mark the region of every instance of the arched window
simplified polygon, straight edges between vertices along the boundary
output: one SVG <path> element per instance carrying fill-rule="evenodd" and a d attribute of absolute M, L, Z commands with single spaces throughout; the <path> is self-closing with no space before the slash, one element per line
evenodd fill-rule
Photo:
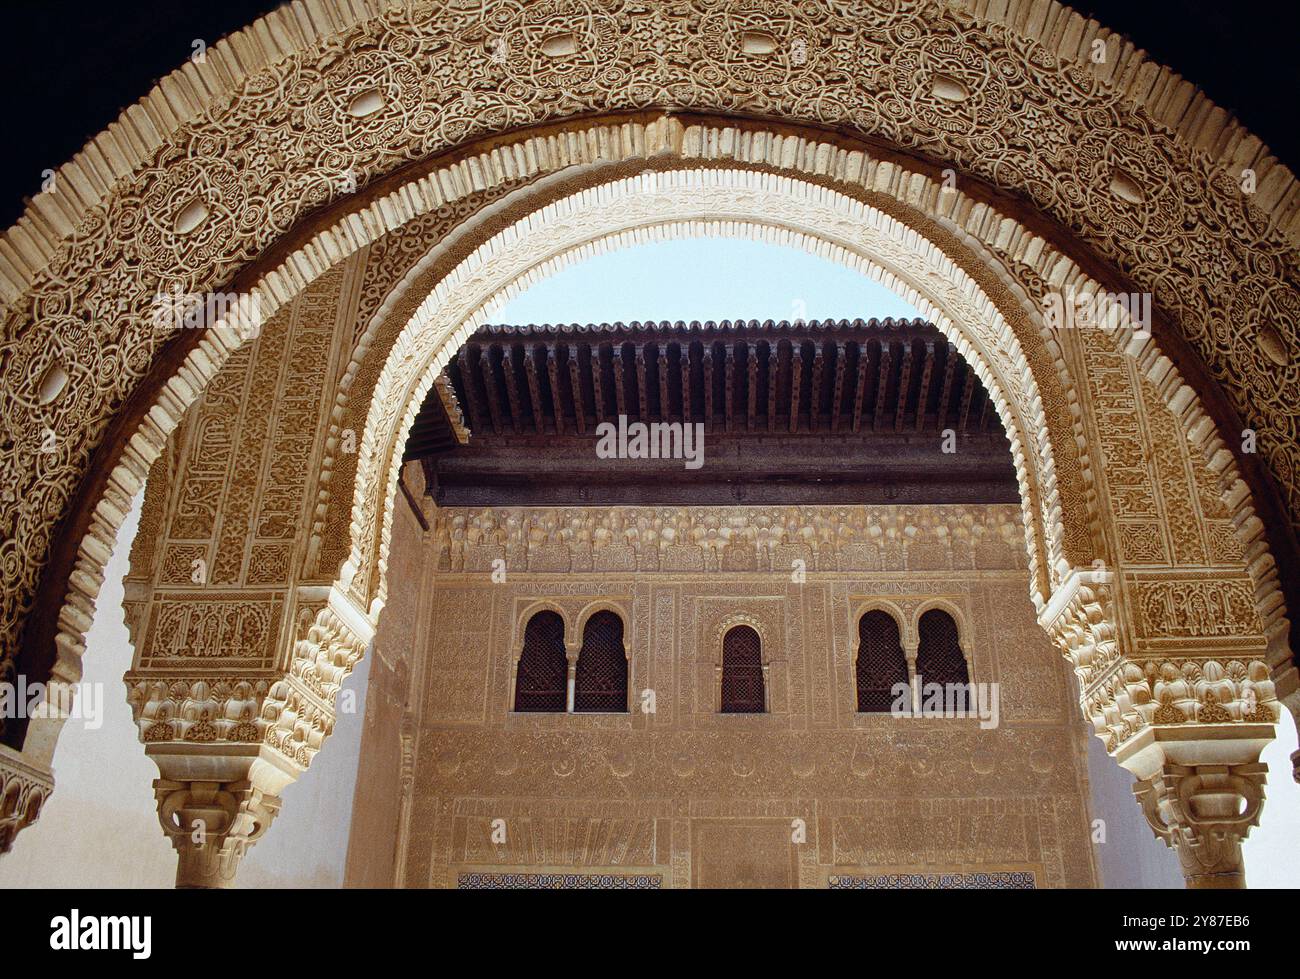
<path fill-rule="evenodd" d="M 960 645 L 957 624 L 947 612 L 937 609 L 931 609 L 923 614 L 918 622 L 919 642 L 916 670 L 923 689 L 931 683 L 943 684 L 969 684 L 969 674 L 967 664 Z M 964 696 L 958 705 L 966 709 Z"/>
<path fill-rule="evenodd" d="M 531 617 L 525 629 L 524 645 L 518 667 L 514 710 L 522 712 L 565 712 L 567 705 L 567 663 L 564 639 L 564 622 L 560 615 L 552 611 L 540 611 Z"/>
<path fill-rule="evenodd" d="M 628 708 L 628 664 L 623 643 L 623 622 L 615 612 L 601 611 L 591 615 L 584 628 L 583 643 L 576 667 L 574 703 L 575 711 L 627 712 Z"/>
<path fill-rule="evenodd" d="M 723 641 L 723 653 L 720 707 L 721 713 L 761 713 L 765 711 L 765 695 L 760 636 L 751 626 L 737 625 L 726 632 Z"/>
<path fill-rule="evenodd" d="M 884 610 L 870 610 L 861 617 L 859 631 L 860 641 L 857 660 L 858 712 L 889 712 L 895 701 L 894 686 L 900 683 L 906 685 L 908 681 L 907 665 L 901 642 L 898 624 L 894 617 Z"/>

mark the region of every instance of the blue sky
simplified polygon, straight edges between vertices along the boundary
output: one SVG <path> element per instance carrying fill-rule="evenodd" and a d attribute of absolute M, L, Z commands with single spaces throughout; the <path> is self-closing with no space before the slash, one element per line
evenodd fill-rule
<path fill-rule="evenodd" d="M 491 318 L 499 323 L 591 323 L 642 320 L 806 319 L 912 317 L 919 313 L 897 295 L 856 272 L 797 249 L 738 239 L 699 238 L 652 243 L 608 253 L 567 268 L 528 289 Z"/>

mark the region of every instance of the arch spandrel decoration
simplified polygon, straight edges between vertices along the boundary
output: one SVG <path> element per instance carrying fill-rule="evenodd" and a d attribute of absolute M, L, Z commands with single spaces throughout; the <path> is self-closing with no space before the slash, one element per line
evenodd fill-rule
<path fill-rule="evenodd" d="M 1002 274 L 1066 287 L 1087 277 L 1069 252 L 1076 247 L 1153 292 L 1167 329 L 1197 352 L 1241 416 L 1254 426 L 1295 519 L 1295 370 L 1271 370 L 1259 357 L 1295 342 L 1297 194 L 1290 174 L 1265 162 L 1265 150 L 1220 113 L 1187 111 L 1187 97 L 1125 45 L 1059 6 L 1014 4 L 991 22 L 955 7 L 845 13 L 827 6 L 715 7 L 688 13 L 600 4 L 598 22 L 618 29 L 584 36 L 583 57 L 568 65 L 537 60 L 537 39 L 554 28 L 546 13 L 501 3 L 482 15 L 422 7 L 341 11 L 322 3 L 312 25 L 282 11 L 272 16 L 283 28 L 214 47 L 211 67 L 177 76 L 60 177 L 67 196 L 38 200 L 24 225 L 0 243 L 0 288 L 8 302 L 1 343 L 14 376 L 37 378 L 66 347 L 42 342 L 48 335 L 82 336 L 81 308 L 96 320 L 96 337 L 69 366 L 71 395 L 39 410 L 15 394 L 3 404 L 5 424 L 22 434 L 4 454 L 21 492 L 0 507 L 9 536 L 0 547 L 15 582 L 4 594 L 2 635 L 8 660 L 32 602 L 53 531 L 115 409 L 132 394 L 153 410 L 113 435 L 99 459 L 106 480 L 81 492 L 81 553 L 54 565 L 72 573 L 69 600 L 58 617 L 56 675 L 75 677 L 107 549 L 127 507 L 182 411 L 243 340 L 238 319 L 181 342 L 191 355 L 162 391 L 144 375 L 167 337 L 147 315 L 159 291 L 210 291 L 234 280 L 255 281 L 267 316 L 336 262 L 421 212 L 497 184 L 577 162 L 674 154 L 696 161 L 733 158 L 856 178 L 1001 256 Z M 741 127 L 634 121 L 498 145 L 481 158 L 467 155 L 445 173 L 390 192 L 394 169 L 488 132 L 556 119 L 563 113 L 653 106 L 667 92 L 687 109 L 726 112 L 730 107 L 856 132 L 876 141 L 856 148 Z M 1231 456 L 1198 401 L 1151 340 L 1118 336 L 1216 473 L 1240 531 L 1264 630 L 1275 648 L 1286 623 L 1263 531 Z M 1095 587 L 1066 563 L 1052 564 L 1061 579 L 1043 613 L 1067 649 L 1084 650 L 1097 708 L 1112 732 L 1132 733 L 1134 695 L 1113 623 L 1131 585 L 1122 575 Z M 381 604 L 328 588 L 309 597 L 319 610 L 290 655 L 290 682 L 273 687 L 274 716 L 291 721 L 317 711 L 363 648 Z M 781 43 L 805 39 L 806 63 L 758 63 L 736 42 L 742 30 L 765 30 Z M 607 69 L 647 30 L 668 41 L 625 87 L 610 89 Z M 982 182 L 1026 195 L 1050 221 L 1028 230 L 998 211 Z M 968 95 L 958 132 L 939 125 L 952 113 L 923 82 L 939 70 Z M 889 73 L 864 77 L 862 52 L 882 45 L 916 54 Z M 306 211 L 331 201 L 352 215 L 316 234 L 293 231 Z M 498 69 L 478 44 L 484 30 L 520 41 Z M 1232 171 L 1248 163 L 1260 168 L 1262 192 L 1250 201 L 1239 195 Z M 23 453 L 42 420 L 56 433 L 59 450 L 45 458 Z M 358 95 L 378 87 L 386 95 L 380 111 L 361 119 L 346 112 Z M 1073 338 L 1047 338 L 1048 361 L 1070 374 Z M 467 79 L 499 70 L 515 87 L 486 86 L 466 104 Z M 956 193 L 941 193 L 937 162 L 971 175 Z M 1115 46 L 1115 60 L 1094 67 L 1085 56 L 1098 34 Z M 445 78 L 446 58 L 423 54 L 447 46 L 461 53 L 461 78 Z M 1049 108 L 1032 130 L 1013 107 L 1026 99 Z M 1207 294 L 1240 313 L 1227 337 Z M 1049 513 L 1064 504 L 1044 481 L 1034 506 Z M 1096 462 L 1083 452 L 1080 474 L 1092 503 Z M 366 191 L 353 202 L 340 196 L 343 171 Z M 1267 267 L 1242 267 L 1242 253 L 1274 255 Z M 917 174 L 895 148 L 929 157 Z M 382 594 L 382 540 L 375 540 L 376 588 Z M 1191 288 L 1202 269 L 1212 269 L 1213 290 Z M 1059 228 L 1084 229 L 1059 253 Z M 288 243 L 259 264 L 252 259 L 283 236 Z M 854 96 L 845 99 L 825 79 L 844 77 Z M 1069 413 L 1088 417 L 1087 402 L 1067 398 Z M 800 79 L 816 79 L 815 97 L 798 95 Z M 532 98 L 498 105 L 499 90 Z M 239 79 L 242 95 L 226 98 L 228 79 Z M 1223 228 L 1217 236 L 1182 231 L 1197 226 Z M 196 227 L 173 219 L 202 212 Z M 1074 430 L 1082 449 L 1096 434 Z M 355 584 L 358 561 L 342 577 Z M 316 25 L 337 25 L 328 40 Z"/>

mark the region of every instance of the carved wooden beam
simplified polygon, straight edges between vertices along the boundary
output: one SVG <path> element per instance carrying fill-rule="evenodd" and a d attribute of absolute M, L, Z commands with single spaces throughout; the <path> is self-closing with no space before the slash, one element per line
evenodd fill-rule
<path fill-rule="evenodd" d="M 793 434 L 797 432 L 799 413 L 800 394 L 802 379 L 803 352 L 801 343 L 796 340 L 791 343 L 791 394 L 789 420 L 789 432 Z"/>
<path fill-rule="evenodd" d="M 748 431 L 752 431 L 755 427 L 757 402 L 758 374 L 757 345 L 750 341 L 746 346 L 747 366 L 747 381 L 748 385 L 747 398 L 747 410 L 746 427 Z"/>
<path fill-rule="evenodd" d="M 863 343 L 858 346 L 858 362 L 851 430 L 855 433 L 859 432 L 861 423 L 870 361 L 870 344 Z"/>
<path fill-rule="evenodd" d="M 596 420 L 598 425 L 606 421 L 606 410 L 604 390 L 602 377 L 603 373 L 602 352 L 605 346 L 604 344 L 592 345 L 590 352 L 590 360 Z"/>
<path fill-rule="evenodd" d="M 809 432 L 816 432 L 818 428 L 820 400 L 824 366 L 824 352 L 822 343 L 814 341 L 814 354 L 812 364 L 812 384 L 810 393 Z"/>
<path fill-rule="evenodd" d="M 611 363 L 613 370 L 616 395 L 616 408 L 619 415 L 626 417 L 627 413 L 627 405 L 625 388 L 626 366 L 622 344 L 615 344 L 611 352 Z"/>
<path fill-rule="evenodd" d="M 575 424 L 579 434 L 585 434 L 586 430 L 585 406 L 582 391 L 579 354 L 579 346 L 569 346 L 567 349 L 568 369 L 575 412 Z"/>
<path fill-rule="evenodd" d="M 894 431 L 901 433 L 907 404 L 911 375 L 915 358 L 915 353 L 910 342 L 904 340 L 900 379 L 896 399 L 894 423 Z"/>
<path fill-rule="evenodd" d="M 775 431 L 777 408 L 777 392 L 780 369 L 779 348 L 779 342 L 768 342 L 767 347 L 768 352 L 767 361 L 767 383 L 768 387 L 767 410 L 767 429 L 769 433 Z"/>
<path fill-rule="evenodd" d="M 558 435 L 564 435 L 564 413 L 558 371 L 558 366 L 556 350 L 555 346 L 548 346 L 546 352 L 546 364 L 556 431 Z"/>
<path fill-rule="evenodd" d="M 918 433 L 923 431 L 926 414 L 926 406 L 928 402 L 935 357 L 935 346 L 933 342 L 926 341 L 924 363 L 920 381 L 917 405 L 915 429 Z"/>
<path fill-rule="evenodd" d="M 534 344 L 525 349 L 525 369 L 535 429 L 538 434 L 544 434 L 544 426 L 545 412 L 543 407 L 537 370 L 537 354 L 540 349 L 545 350 L 540 344 Z"/>
<path fill-rule="evenodd" d="M 492 346 L 486 346 L 480 349 L 479 366 L 483 379 L 492 427 L 495 434 L 500 435 L 503 430 L 500 405 L 500 397 L 491 360 Z"/>
<path fill-rule="evenodd" d="M 946 428 L 955 371 L 959 358 L 954 346 L 947 344 L 947 355 L 942 386 L 937 408 L 936 419 L 936 428 L 940 431 Z"/>
<path fill-rule="evenodd" d="M 522 412 L 513 356 L 513 349 L 507 345 L 503 350 L 502 366 L 504 375 L 511 419 L 511 427 L 516 434 L 520 434 L 522 430 Z"/>
<path fill-rule="evenodd" d="M 838 432 L 840 409 L 842 402 L 844 381 L 846 370 L 846 345 L 842 341 L 835 344 L 835 371 L 830 416 L 830 426 L 832 432 Z"/>
<path fill-rule="evenodd" d="M 711 341 L 705 341 L 703 354 L 705 417 L 706 432 L 711 433 L 713 429 L 714 373 L 714 349 Z"/>
<path fill-rule="evenodd" d="M 961 401 L 959 423 L 959 431 L 966 432 L 971 403 L 975 388 L 976 377 L 974 367 L 967 363 Z"/>
<path fill-rule="evenodd" d="M 878 431 L 884 414 L 892 352 L 889 341 L 882 339 L 880 350 L 879 375 L 872 425 L 873 431 Z"/>

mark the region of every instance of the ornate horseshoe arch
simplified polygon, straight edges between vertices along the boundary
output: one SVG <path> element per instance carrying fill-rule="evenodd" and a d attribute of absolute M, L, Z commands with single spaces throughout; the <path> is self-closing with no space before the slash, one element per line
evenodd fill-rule
<path fill-rule="evenodd" d="M 808 185 L 852 185 L 919 250 L 933 249 L 934 282 L 889 272 L 958 336 L 978 309 L 1004 317 L 999 340 L 975 352 L 1017 446 L 1042 618 L 1075 662 L 1087 711 L 1112 748 L 1138 743 L 1155 718 L 1150 671 L 1120 649 L 1158 667 L 1160 611 L 1172 599 L 1140 574 L 1128 580 L 1122 527 L 1104 525 L 1106 394 L 1087 379 L 1118 375 L 1195 449 L 1190 490 L 1223 500 L 1237 549 L 1221 544 L 1249 641 L 1234 661 L 1241 671 L 1264 658 L 1284 697 L 1295 690 L 1280 577 L 1269 547 L 1291 556 L 1297 509 L 1295 403 L 1300 371 L 1286 363 L 1299 315 L 1294 181 L 1250 135 L 1101 28 L 1056 5 L 1030 16 L 1019 4 L 988 21 L 961 6 L 845 13 L 827 4 L 634 13 L 617 3 L 594 5 L 567 63 L 543 56 L 539 42 L 557 31 L 550 14 L 506 2 L 472 13 L 415 5 L 354 12 L 320 2 L 307 20 L 281 10 L 211 50 L 208 65 L 176 74 L 58 175 L 63 194 L 40 200 L 0 245 L 5 378 L 4 420 L 12 436 L 0 449 L 20 494 L 0 504 L 3 525 L 5 668 L 75 680 L 106 555 L 128 503 L 183 413 L 240 347 L 243 311 L 197 336 L 160 335 L 149 315 L 155 297 L 171 288 L 208 293 L 228 284 L 259 298 L 263 320 L 348 256 L 428 213 L 496 187 L 628 161 L 638 169 L 717 168 L 804 174 Z M 334 589 L 328 562 L 293 583 L 305 616 L 283 675 L 239 709 L 291 769 L 305 765 L 330 729 L 333 691 L 363 649 L 383 601 L 383 533 L 385 497 L 362 494 L 358 478 L 350 534 L 354 548 Z M 1158 313 L 1154 337 L 1123 333 L 1095 345 L 1047 331 L 1035 314 L 1046 291 L 1130 284 L 1152 293 Z M 435 352 L 418 381 L 382 378 L 365 408 L 389 419 L 363 438 L 362 465 L 378 467 L 389 498 L 404 426 L 399 423 L 439 366 Z M 9 778 L 48 790 L 48 762 L 57 728 L 32 725 L 0 757 Z M 785 46 L 800 38 L 808 57 L 799 64 L 746 50 L 742 37 L 758 30 Z M 347 487 L 322 478 L 311 527 L 327 536 Z M 642 30 L 668 39 L 649 68 L 619 75 Z M 1256 428 L 1269 471 L 1229 449 L 1239 418 Z M 1124 761 L 1152 779 L 1165 761 L 1141 744 Z M 356 352 L 359 363 L 416 351 L 407 341 Z M 1233 178 L 1246 165 L 1259 171 L 1261 192 L 1247 200 Z M 443 334 L 452 345 L 489 295 L 481 294 Z M 786 120 L 779 129 L 702 115 L 742 113 Z M 1048 107 L 1033 130 L 1017 107 L 1028 102 Z M 510 57 L 495 63 L 483 44 L 506 37 Z M 347 415 L 353 374 L 337 391 L 337 420 Z M 1115 54 L 1100 66 L 1085 57 L 1094 40 Z M 1220 302 L 1235 310 L 1235 334 L 1212 314 Z M 457 52 L 460 78 L 445 78 L 445 48 Z M 55 453 L 32 451 L 46 428 L 55 433 Z M 983 269 L 942 268 L 959 251 Z M 855 253 L 823 226 L 822 247 Z M 1190 636 L 1194 660 L 1218 637 Z M 349 200 L 338 182 L 344 173 L 363 192 Z M 1011 391 L 1015 366 L 1037 384 Z M 945 189 L 946 168 L 958 175 L 957 190 Z M 505 134 L 547 123 L 535 136 Z M 590 122 L 595 112 L 634 113 Z M 1118 598 L 1136 617 L 1116 616 Z"/>

